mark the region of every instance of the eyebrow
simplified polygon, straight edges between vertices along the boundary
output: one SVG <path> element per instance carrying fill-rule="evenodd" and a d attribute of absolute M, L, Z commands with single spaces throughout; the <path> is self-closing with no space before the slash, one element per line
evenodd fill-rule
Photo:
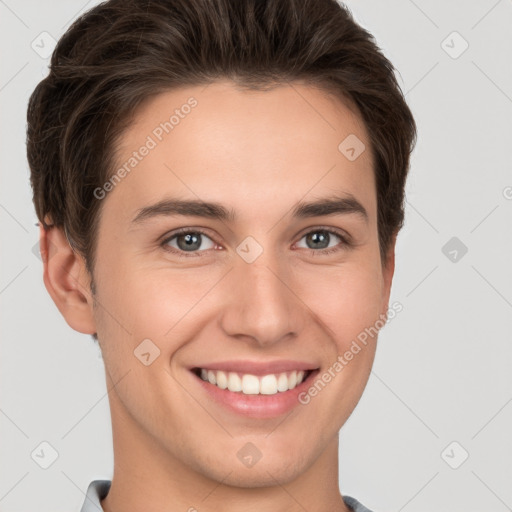
<path fill-rule="evenodd" d="M 132 219 L 132 224 L 140 224 L 154 217 L 179 215 L 200 217 L 231 222 L 236 221 L 236 214 L 233 209 L 229 209 L 218 203 L 198 200 L 183 200 L 168 198 L 138 210 L 136 216 Z M 348 194 L 344 196 L 333 196 L 310 202 L 300 202 L 292 210 L 293 217 L 299 219 L 322 216 L 354 214 L 359 216 L 367 223 L 369 217 L 365 208 L 354 196 Z"/>

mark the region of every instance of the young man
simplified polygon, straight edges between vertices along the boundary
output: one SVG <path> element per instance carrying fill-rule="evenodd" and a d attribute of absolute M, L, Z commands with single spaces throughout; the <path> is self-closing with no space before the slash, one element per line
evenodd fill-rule
<path fill-rule="evenodd" d="M 333 0 L 109 0 L 86 13 L 64 34 L 53 54 L 49 76 L 33 92 L 28 111 L 28 154 L 44 264 L 44 284 L 69 326 L 98 340 L 104 360 L 113 428 L 114 478 L 92 481 L 81 512 L 220 511 L 369 511 L 357 499 L 340 495 L 338 479 L 338 432 L 358 403 L 369 378 L 379 331 L 388 313 L 396 236 L 403 223 L 404 186 L 417 131 L 390 64 L 368 33 L 355 23 L 347 10 Z"/>

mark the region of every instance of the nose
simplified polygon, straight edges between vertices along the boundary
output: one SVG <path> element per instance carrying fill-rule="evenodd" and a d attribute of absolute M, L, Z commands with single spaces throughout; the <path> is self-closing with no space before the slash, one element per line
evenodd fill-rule
<path fill-rule="evenodd" d="M 306 317 L 304 304 L 294 292 L 290 277 L 293 273 L 286 269 L 286 263 L 279 263 L 268 251 L 264 251 L 255 262 L 249 263 L 238 257 L 234 268 L 230 273 L 226 287 L 226 301 L 221 318 L 221 326 L 227 335 L 241 339 L 246 339 L 263 346 L 269 346 L 287 338 L 296 337 L 302 329 L 303 323 Z"/>

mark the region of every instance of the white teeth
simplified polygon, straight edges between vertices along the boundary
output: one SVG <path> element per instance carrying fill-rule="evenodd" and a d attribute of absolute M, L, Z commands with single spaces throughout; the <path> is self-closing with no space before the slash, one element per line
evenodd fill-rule
<path fill-rule="evenodd" d="M 228 387 L 229 391 L 235 392 L 239 392 L 242 391 L 242 382 L 240 378 L 237 373 L 230 372 L 228 375 Z"/>
<path fill-rule="evenodd" d="M 228 379 L 226 373 L 222 371 L 218 371 L 216 377 L 217 383 L 216 383 L 218 387 L 222 389 L 226 389 L 228 386 Z"/>
<path fill-rule="evenodd" d="M 270 374 L 259 377 L 251 374 L 239 374 L 235 372 L 229 372 L 201 369 L 200 375 L 203 380 L 222 389 L 227 389 L 232 392 L 241 392 L 247 395 L 255 395 L 259 394 L 272 395 L 293 389 L 303 381 L 306 373 L 303 370 L 277 374 Z"/>
<path fill-rule="evenodd" d="M 277 383 L 277 388 L 279 392 L 283 392 L 288 390 L 288 378 L 285 373 L 281 373 L 278 378 Z"/>
<path fill-rule="evenodd" d="M 297 383 L 297 372 L 295 371 L 293 371 L 290 376 L 288 380 L 288 383 L 289 389 L 293 389 L 296 387 Z"/>
<path fill-rule="evenodd" d="M 276 394 L 278 389 L 277 386 L 277 380 L 275 375 L 266 375 L 261 378 L 260 387 L 260 393 L 269 395 Z"/>
<path fill-rule="evenodd" d="M 260 390 L 260 383 L 258 377 L 253 375 L 245 374 L 242 378 L 242 393 L 247 394 L 259 394 Z"/>

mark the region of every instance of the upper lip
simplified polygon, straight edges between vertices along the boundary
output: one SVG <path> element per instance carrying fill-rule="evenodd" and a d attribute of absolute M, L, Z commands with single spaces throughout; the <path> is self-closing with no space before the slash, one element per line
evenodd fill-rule
<path fill-rule="evenodd" d="M 197 365 L 190 368 L 191 370 L 198 368 L 215 371 L 236 372 L 261 376 L 269 374 L 275 374 L 297 370 L 314 370 L 319 367 L 313 364 L 301 361 L 285 360 L 263 361 L 235 360 L 229 361 L 213 362 Z"/>

